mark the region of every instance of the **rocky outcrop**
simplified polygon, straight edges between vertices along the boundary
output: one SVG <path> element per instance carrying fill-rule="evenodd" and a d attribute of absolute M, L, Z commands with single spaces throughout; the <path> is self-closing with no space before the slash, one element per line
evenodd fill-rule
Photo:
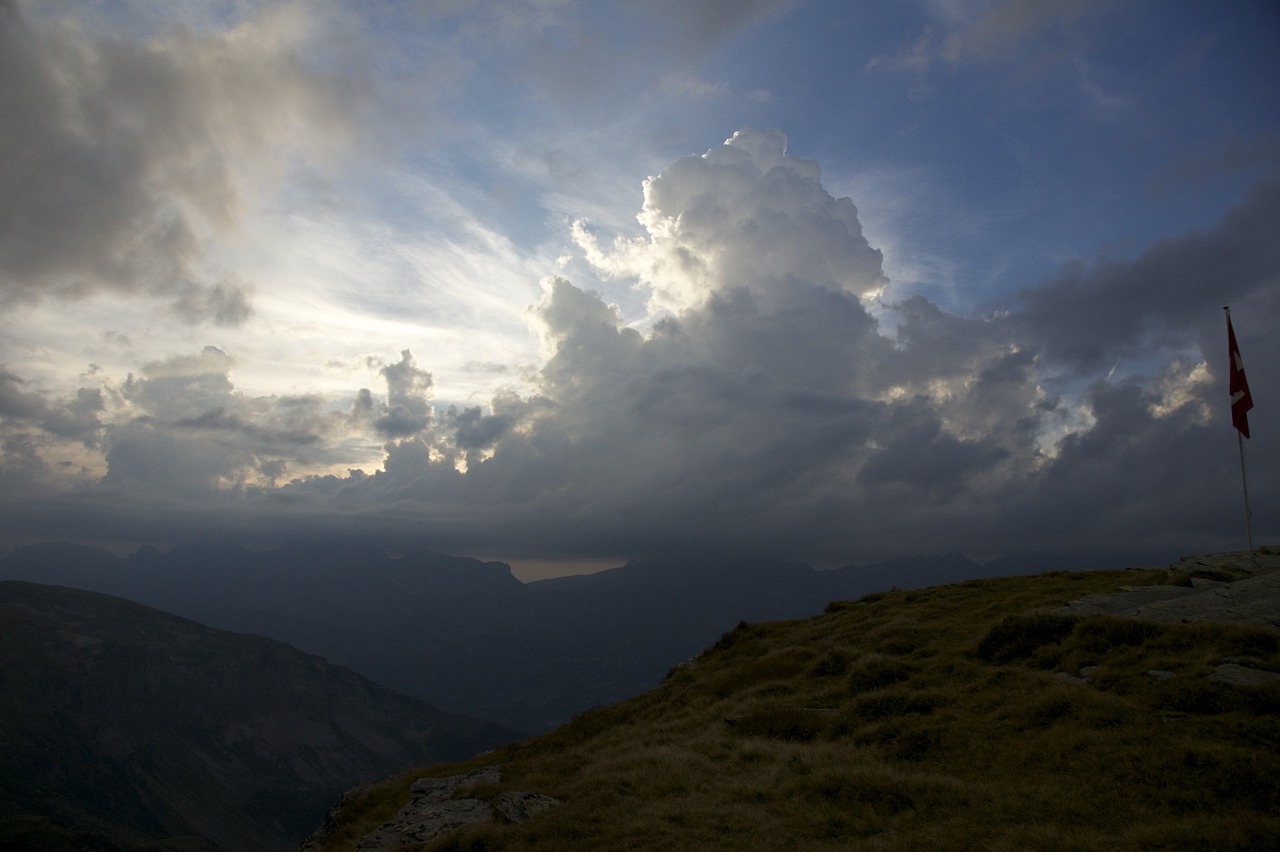
<path fill-rule="evenodd" d="M 556 798 L 528 791 L 505 791 L 493 793 L 492 786 L 501 783 L 501 772 L 498 766 L 487 766 L 467 774 L 417 779 L 411 786 L 412 801 L 398 812 L 394 819 L 364 836 L 357 846 L 358 852 L 391 852 L 409 845 L 426 843 L 450 832 L 471 824 L 494 822 L 520 823 L 559 804 Z M 301 847 L 301 852 L 317 852 L 334 827 L 334 817 L 352 796 L 358 796 L 361 791 L 357 789 L 343 799 L 330 813 L 325 825 Z M 465 795 L 466 791 L 477 791 L 479 787 L 486 795 L 482 797 Z"/>
<path fill-rule="evenodd" d="M 1169 567 L 1170 584 L 1132 587 L 1111 594 L 1090 596 L 1070 603 L 1055 612 L 1072 615 L 1108 614 L 1169 622 L 1209 621 L 1280 628 L 1280 553 L 1273 548 L 1263 548 L 1253 551 L 1242 551 L 1187 557 Z"/>
<path fill-rule="evenodd" d="M 1168 567 L 1170 584 L 1128 587 L 1114 593 L 1090 596 L 1074 601 L 1053 611 L 1057 615 L 1107 615 L 1175 623 L 1218 622 L 1280 629 L 1280 550 L 1269 548 L 1187 557 Z M 1255 685 L 1280 680 L 1280 674 L 1243 665 L 1239 660 L 1229 659 L 1218 665 L 1208 679 L 1239 685 Z M 1092 666 L 1077 674 L 1058 672 L 1056 677 L 1068 683 L 1089 684 Z M 1160 681 L 1175 677 L 1171 671 L 1151 670 L 1148 675 Z"/>

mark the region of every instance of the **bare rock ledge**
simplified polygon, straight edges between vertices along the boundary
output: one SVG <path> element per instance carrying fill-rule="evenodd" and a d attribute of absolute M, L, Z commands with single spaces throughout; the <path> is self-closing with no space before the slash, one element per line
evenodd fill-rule
<path fill-rule="evenodd" d="M 487 766 L 467 774 L 417 779 L 411 786 L 412 800 L 399 811 L 391 821 L 366 834 L 357 845 L 358 852 L 391 852 L 409 845 L 423 844 L 450 832 L 472 824 L 490 822 L 520 823 L 559 804 L 556 798 L 528 791 L 503 791 L 492 797 L 483 798 L 460 795 L 463 791 L 485 785 L 495 785 L 501 781 L 501 769 L 496 766 Z M 301 847 L 301 852 L 319 849 L 319 841 L 327 834 L 323 828 Z M 357 794 L 365 788 L 358 788 L 347 795 Z"/>

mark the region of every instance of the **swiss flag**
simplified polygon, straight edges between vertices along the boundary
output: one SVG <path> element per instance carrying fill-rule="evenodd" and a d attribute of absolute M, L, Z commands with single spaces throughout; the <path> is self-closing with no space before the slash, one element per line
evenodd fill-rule
<path fill-rule="evenodd" d="M 1250 393 L 1241 357 L 1229 314 L 1227 320 L 1230 364 L 1229 371 L 1229 392 L 1231 399 L 1232 422 L 1235 428 L 1246 438 L 1250 437 L 1247 416 L 1247 412 L 1254 407 Z"/>

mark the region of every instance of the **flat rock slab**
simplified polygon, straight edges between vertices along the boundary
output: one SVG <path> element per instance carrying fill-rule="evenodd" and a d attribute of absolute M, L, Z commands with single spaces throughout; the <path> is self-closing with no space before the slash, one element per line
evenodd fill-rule
<path fill-rule="evenodd" d="M 1188 573 L 1199 571 L 1231 571 L 1255 574 L 1280 570 L 1280 553 L 1275 553 L 1260 551 L 1238 551 L 1232 552 L 1185 557 L 1173 566 L 1173 570 Z"/>
<path fill-rule="evenodd" d="M 1191 576 L 1189 585 L 1162 585 L 1126 587 L 1114 593 L 1084 597 L 1054 611 L 1055 615 L 1109 615 L 1178 623 L 1218 622 L 1280 629 L 1280 554 L 1239 552 L 1185 558 L 1168 569 L 1173 578 L 1185 579 L 1196 572 L 1213 572 L 1218 575 L 1241 577 L 1232 581 Z M 1244 686 L 1258 685 L 1280 680 L 1280 673 L 1253 668 L 1230 660 L 1217 665 L 1209 680 Z M 1081 670 L 1079 675 L 1059 671 L 1055 677 L 1067 683 L 1087 684 L 1092 670 Z M 1157 680 L 1171 680 L 1174 672 L 1152 670 L 1146 673 Z"/>
<path fill-rule="evenodd" d="M 1280 572 L 1272 571 L 1183 596 L 1154 601 L 1140 608 L 1136 615 L 1163 621 L 1191 622 L 1208 621 L 1280 627 Z"/>
<path fill-rule="evenodd" d="M 1127 588 L 1112 594 L 1088 596 L 1055 610 L 1058 614 L 1086 615 L 1095 614 L 1116 615 L 1179 623 L 1208 621 L 1280 628 L 1280 554 L 1239 552 L 1185 558 L 1169 568 L 1174 576 L 1206 571 L 1243 575 L 1243 579 L 1228 582 L 1191 577 L 1191 585 L 1161 585 Z"/>
<path fill-rule="evenodd" d="M 560 800 L 541 794 L 525 791 L 513 791 L 500 794 L 496 804 L 497 811 L 504 818 L 513 823 L 521 823 L 536 815 L 546 811 L 560 804 Z"/>
<path fill-rule="evenodd" d="M 1177 586 L 1151 586 L 1147 587 L 1129 588 L 1118 592 L 1090 596 L 1074 601 L 1055 611 L 1060 614 L 1090 615 L 1097 614 L 1138 615 L 1142 609 L 1156 603 L 1188 597 L 1197 594 L 1193 588 Z"/>
<path fill-rule="evenodd" d="M 1257 669 L 1234 663 L 1224 663 L 1215 667 L 1215 673 L 1209 676 L 1208 680 L 1219 681 L 1239 685 L 1256 685 L 1280 680 L 1280 673 L 1273 672 Z"/>
<path fill-rule="evenodd" d="M 498 784 L 501 780 L 501 772 L 498 766 L 487 766 L 471 773 L 437 778 L 420 778 L 410 786 L 412 801 L 399 811 L 394 819 L 364 836 L 357 847 L 358 852 L 390 852 L 411 844 L 422 844 L 468 825 L 500 820 L 516 823 L 522 822 L 559 804 L 559 800 L 541 794 L 525 791 L 504 791 L 492 802 L 457 795 L 461 791 L 486 784 Z"/>
<path fill-rule="evenodd" d="M 460 799 L 448 801 L 418 804 L 413 802 L 400 812 L 393 821 L 364 836 L 357 848 L 360 852 L 387 852 L 400 849 L 405 845 L 426 843 L 446 833 L 475 823 L 492 821 L 494 813 L 492 806 L 485 802 L 474 799 Z"/>

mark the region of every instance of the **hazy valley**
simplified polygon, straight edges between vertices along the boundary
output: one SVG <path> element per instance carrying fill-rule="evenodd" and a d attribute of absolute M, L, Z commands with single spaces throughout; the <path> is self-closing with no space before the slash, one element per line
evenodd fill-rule
<path fill-rule="evenodd" d="M 1051 568 L 1125 564 L 1116 557 L 1021 557 L 980 565 L 956 553 L 825 571 L 773 558 L 671 557 L 642 560 L 595 574 L 521 584 L 506 565 L 418 550 L 394 559 L 365 541 L 345 540 L 292 543 L 267 552 L 213 545 L 177 547 L 163 555 L 148 547 L 124 558 L 80 545 L 52 544 L 21 548 L 0 561 L 0 577 L 69 586 L 114 594 L 221 629 L 270 636 L 354 670 L 379 683 L 437 706 L 532 733 L 550 729 L 586 708 L 620 701 L 654 685 L 671 666 L 695 655 L 738 622 L 804 617 L 820 611 L 829 601 L 855 598 L 867 593 Z"/>

